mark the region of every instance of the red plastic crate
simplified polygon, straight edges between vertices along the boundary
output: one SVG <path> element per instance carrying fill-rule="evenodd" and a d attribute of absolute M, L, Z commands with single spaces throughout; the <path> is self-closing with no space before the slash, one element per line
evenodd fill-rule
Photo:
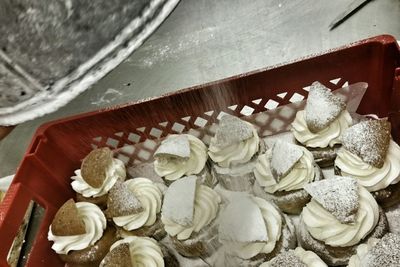
<path fill-rule="evenodd" d="M 400 49 L 394 37 L 383 35 L 361 41 L 317 55 L 305 58 L 295 62 L 263 69 L 179 91 L 159 97 L 75 116 L 45 124 L 38 129 L 12 183 L 10 189 L 0 207 L 0 266 L 7 266 L 6 257 L 29 202 L 33 200 L 45 208 L 45 214 L 28 259 L 27 266 L 64 266 L 56 253 L 51 250 L 51 242 L 47 241 L 48 228 L 58 208 L 68 199 L 74 196 L 69 182 L 74 169 L 79 168 L 81 159 L 94 147 L 108 146 L 114 149 L 133 144 L 136 149 L 129 160 L 131 164 L 151 159 L 154 148 L 142 146 L 146 141 L 164 137 L 169 134 L 198 128 L 201 133 L 201 127 L 210 125 L 216 121 L 220 111 L 242 117 L 241 111 L 244 106 L 253 109 L 253 113 L 264 112 L 267 101 L 274 100 L 276 105 L 286 105 L 295 93 L 306 96 L 308 92 L 302 88 L 317 80 L 333 89 L 341 87 L 346 81 L 350 84 L 361 81 L 367 82 L 369 87 L 358 110 L 360 114 L 375 113 L 382 117 L 388 116 L 392 123 L 392 134 L 395 140 L 399 142 L 400 124 Z M 277 95 L 284 92 L 288 92 L 283 99 Z M 229 109 L 236 104 L 236 110 Z M 340 77 L 338 82 L 331 81 Z M 199 118 L 202 122 L 202 126 L 198 122 Z"/>

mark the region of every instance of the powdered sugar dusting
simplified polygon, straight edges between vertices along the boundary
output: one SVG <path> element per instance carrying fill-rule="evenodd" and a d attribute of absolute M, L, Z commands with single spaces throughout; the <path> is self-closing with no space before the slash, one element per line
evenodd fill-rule
<path fill-rule="evenodd" d="M 395 234 L 391 233 L 388 233 L 370 250 L 366 257 L 362 260 L 363 266 L 375 267 L 392 266 L 399 266 L 400 260 L 400 235 Z"/>
<path fill-rule="evenodd" d="M 306 118 L 306 122 L 309 129 L 313 132 L 318 132 L 325 128 L 338 117 L 341 112 L 346 108 L 346 104 L 342 99 L 330 92 L 330 90 L 319 82 L 314 82 L 311 86 L 310 91 L 308 96 L 305 110 Z"/>
<path fill-rule="evenodd" d="M 189 158 L 190 154 L 190 144 L 187 136 L 185 135 L 174 135 L 170 136 L 162 142 L 158 149 L 155 151 L 154 155 L 155 157 L 159 156 L 166 155 L 174 156 L 184 158 Z"/>
<path fill-rule="evenodd" d="M 297 267 L 307 267 L 307 265 L 302 262 L 299 257 L 296 256 L 293 250 L 288 250 L 290 251 L 286 251 L 278 255 L 268 263 L 270 264 L 270 267 L 294 266 Z"/>
<path fill-rule="evenodd" d="M 220 121 L 219 126 L 216 131 L 215 137 L 211 139 L 211 145 L 219 147 L 226 147 L 233 144 L 237 143 L 241 141 L 245 141 L 253 136 L 253 127 L 251 124 L 244 121 L 234 116 L 226 114 L 222 117 Z"/>
<path fill-rule="evenodd" d="M 107 202 L 107 214 L 112 217 L 116 217 L 129 215 L 141 212 L 143 208 L 141 203 L 136 197 L 129 189 L 126 184 L 119 181 L 117 181 L 113 188 L 109 191 Z"/>
<path fill-rule="evenodd" d="M 391 130 L 390 122 L 383 120 L 366 120 L 368 121 L 363 121 L 347 129 L 342 136 L 343 146 L 349 151 L 357 155 L 365 162 L 375 167 L 380 168 L 383 166 L 389 146 L 390 140 L 390 128 Z"/>
<path fill-rule="evenodd" d="M 335 176 L 337 177 L 331 179 L 318 181 L 307 185 L 304 188 L 311 196 L 342 223 L 347 223 L 354 222 L 359 205 L 359 199 L 358 184 L 356 180 L 348 177 Z"/>
<path fill-rule="evenodd" d="M 242 194 L 243 195 L 234 195 L 230 202 L 220 216 L 219 235 L 220 240 L 238 242 L 244 242 L 267 241 L 268 239 L 266 226 L 259 207 L 253 201 L 251 198 Z"/>
<path fill-rule="evenodd" d="M 162 215 L 180 225 L 185 226 L 191 225 L 193 220 L 194 208 L 194 204 L 196 188 L 196 183 L 197 179 L 196 176 L 187 176 L 176 181 L 171 184 L 167 190 L 164 197 L 164 202 L 162 208 Z"/>
<path fill-rule="evenodd" d="M 287 175 L 287 174 L 299 160 L 303 155 L 303 150 L 299 146 L 278 140 L 274 144 L 272 148 L 271 165 L 271 170 L 274 177 L 278 182 L 282 177 Z"/>

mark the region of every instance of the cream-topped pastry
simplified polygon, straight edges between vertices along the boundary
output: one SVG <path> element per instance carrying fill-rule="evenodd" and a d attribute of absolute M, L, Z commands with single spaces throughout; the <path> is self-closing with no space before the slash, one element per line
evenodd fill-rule
<path fill-rule="evenodd" d="M 112 158 L 112 151 L 107 148 L 95 149 L 88 155 L 85 158 L 82 163 L 81 168 L 75 171 L 75 176 L 71 176 L 72 181 L 71 185 L 74 191 L 82 195 L 87 198 L 94 197 L 100 197 L 108 193 L 108 192 L 114 185 L 117 180 L 125 180 L 126 174 L 124 163 L 118 159 Z"/>
<path fill-rule="evenodd" d="M 278 191 L 291 191 L 301 189 L 307 184 L 313 181 L 315 176 L 314 161 L 312 154 L 306 148 L 280 141 L 277 141 L 266 153 L 259 156 L 254 171 L 255 176 L 258 182 L 264 189 L 267 193 L 274 193 Z M 282 173 L 278 176 L 273 174 L 274 170 L 279 169 L 283 169 Z"/>
<path fill-rule="evenodd" d="M 221 167 L 227 168 L 237 164 L 241 164 L 249 162 L 259 149 L 260 141 L 257 131 L 253 125 L 236 117 L 229 115 L 224 115 L 220 121 L 214 137 L 211 140 L 208 153 L 213 162 L 217 164 Z"/>
<path fill-rule="evenodd" d="M 319 258 L 314 252 L 305 250 L 301 247 L 297 247 L 296 249 L 283 252 L 268 262 L 263 263 L 258 267 L 277 267 L 286 266 L 307 267 L 327 267 L 326 263 Z"/>
<path fill-rule="evenodd" d="M 165 193 L 162 210 L 161 219 L 164 225 L 165 230 L 171 238 L 176 250 L 181 254 L 188 257 L 194 257 L 203 256 L 208 254 L 215 249 L 214 244 L 211 240 L 215 239 L 216 233 L 214 223 L 218 213 L 221 200 L 220 196 L 212 189 L 204 185 L 197 183 L 197 178 L 194 176 L 188 176 L 174 182 L 170 186 Z"/>
<path fill-rule="evenodd" d="M 116 266 L 148 267 L 165 267 L 164 256 L 162 250 L 158 244 L 156 240 L 148 237 L 142 237 L 130 236 L 116 242 L 111 246 L 110 251 L 100 264 L 101 267 Z"/>
<path fill-rule="evenodd" d="M 256 181 L 253 187 L 254 194 L 260 197 L 273 202 L 283 211 L 290 214 L 299 214 L 306 203 L 310 201 L 310 197 L 303 188 L 306 184 L 323 178 L 321 171 L 318 166 L 314 161 L 313 155 L 305 147 L 277 140 L 266 153 L 259 156 L 254 171 Z"/>
<path fill-rule="evenodd" d="M 54 242 L 51 248 L 59 254 L 67 254 L 71 251 L 78 250 L 82 250 L 93 245 L 101 238 L 106 227 L 106 219 L 102 211 L 95 205 L 91 203 L 83 202 L 74 203 L 72 199 L 63 205 L 57 213 L 49 230 L 48 235 L 48 239 Z"/>
<path fill-rule="evenodd" d="M 361 242 L 366 242 L 371 238 L 381 238 L 388 230 L 388 224 L 385 214 L 369 191 L 359 184 L 355 179 L 348 177 L 335 176 L 329 179 L 311 183 L 305 186 L 305 190 L 311 195 L 312 199 L 303 209 L 298 227 L 298 233 L 299 243 L 304 249 L 311 250 L 323 259 L 329 266 L 339 266 L 347 264 L 349 259 L 355 251 L 357 245 Z"/>
<path fill-rule="evenodd" d="M 357 248 L 357 253 L 350 258 L 349 262 L 348 267 L 375 267 L 394 266 L 398 266 L 400 262 L 400 236 L 392 233 L 388 233 L 381 239 L 370 238 L 367 243 L 359 245 Z"/>
<path fill-rule="evenodd" d="M 142 211 L 122 216 L 117 216 L 112 218 L 115 224 L 123 228 L 128 231 L 134 230 L 144 226 L 150 226 L 155 223 L 157 218 L 157 214 L 161 211 L 162 197 L 162 193 L 155 183 L 150 180 L 146 178 L 136 178 L 125 181 L 124 183 L 132 194 L 139 200 L 142 208 Z"/>
<path fill-rule="evenodd" d="M 260 198 L 249 196 L 236 195 L 224 210 L 220 218 L 219 233 L 220 242 L 227 247 L 227 251 L 243 259 L 249 259 L 261 253 L 266 254 L 271 253 L 274 249 L 277 242 L 280 239 L 282 230 L 282 217 L 278 210 L 270 203 Z"/>
<path fill-rule="evenodd" d="M 305 146 L 312 148 L 317 148 L 332 147 L 336 144 L 341 144 L 341 139 L 340 138 L 344 130 L 348 128 L 352 123 L 352 119 L 346 108 L 345 102 L 330 92 L 330 90 L 318 82 L 314 82 L 311 86 L 307 100 L 305 110 L 298 111 L 292 125 L 292 131 L 296 139 Z"/>
<path fill-rule="evenodd" d="M 207 155 L 207 148 L 203 142 L 195 136 L 188 134 L 183 134 L 179 135 L 169 135 L 161 144 L 154 154 L 155 159 L 154 165 L 156 173 L 169 181 L 174 181 L 186 175 L 199 174 L 205 167 L 208 156 Z"/>
<path fill-rule="evenodd" d="M 196 177 L 192 176 L 189 176 L 173 183 L 168 189 L 165 194 L 161 220 L 164 224 L 166 232 L 171 236 L 175 236 L 179 240 L 185 240 L 190 238 L 193 233 L 197 233 L 212 222 L 216 218 L 221 200 L 219 195 L 212 189 L 206 186 L 196 183 Z"/>
<path fill-rule="evenodd" d="M 363 121 L 353 126 L 347 130 L 343 136 L 343 147 L 338 151 L 335 165 L 340 171 L 342 175 L 350 176 L 355 178 L 366 188 L 371 192 L 377 191 L 385 188 L 400 181 L 400 147 L 394 141 L 390 139 L 390 122 L 379 120 L 370 120 L 368 121 Z"/>
<path fill-rule="evenodd" d="M 302 211 L 301 218 L 312 237 L 334 247 L 344 247 L 356 245 L 370 233 L 374 229 L 378 222 L 379 218 L 379 207 L 372 195 L 363 187 L 358 185 L 355 179 L 344 177 L 338 177 L 317 182 L 305 186 L 306 191 L 310 193 L 312 199 Z"/>
<path fill-rule="evenodd" d="M 232 265 L 252 266 L 255 264 L 260 264 L 266 260 L 270 259 L 285 250 L 295 247 L 296 241 L 294 233 L 294 228 L 289 218 L 281 214 L 279 210 L 271 203 L 263 199 L 243 193 L 235 193 L 230 197 L 229 202 L 221 214 L 219 228 L 218 227 L 219 240 L 223 245 L 227 255 L 226 259 Z"/>

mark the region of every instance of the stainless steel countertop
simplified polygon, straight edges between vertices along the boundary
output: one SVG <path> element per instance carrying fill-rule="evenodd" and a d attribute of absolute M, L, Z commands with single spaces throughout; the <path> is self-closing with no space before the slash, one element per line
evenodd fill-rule
<path fill-rule="evenodd" d="M 45 122 L 66 116 L 154 96 L 268 66 L 292 60 L 304 56 L 320 52 L 375 35 L 390 34 L 400 39 L 400 0 L 374 0 L 337 28 L 330 32 L 327 26 L 352 0 L 325 1 L 313 0 L 270 0 L 183 0 L 154 34 L 133 54 L 125 61 L 94 86 L 66 106 L 54 113 L 38 119 L 18 125 L 4 140 L 0 141 L 0 177 L 14 173 L 37 127 Z"/>

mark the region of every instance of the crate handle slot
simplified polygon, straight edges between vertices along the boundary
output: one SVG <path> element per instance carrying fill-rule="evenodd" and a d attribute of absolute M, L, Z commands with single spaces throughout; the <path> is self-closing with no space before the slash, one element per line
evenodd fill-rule
<path fill-rule="evenodd" d="M 0 254 L 0 266 L 8 266 L 7 258 L 9 251 L 16 236 L 23 220 L 29 205 L 32 199 L 32 195 L 30 191 L 25 188 L 22 184 L 18 183 L 12 183 L 5 196 L 5 197 L 0 205 L 0 235 L 1 239 Z"/>

